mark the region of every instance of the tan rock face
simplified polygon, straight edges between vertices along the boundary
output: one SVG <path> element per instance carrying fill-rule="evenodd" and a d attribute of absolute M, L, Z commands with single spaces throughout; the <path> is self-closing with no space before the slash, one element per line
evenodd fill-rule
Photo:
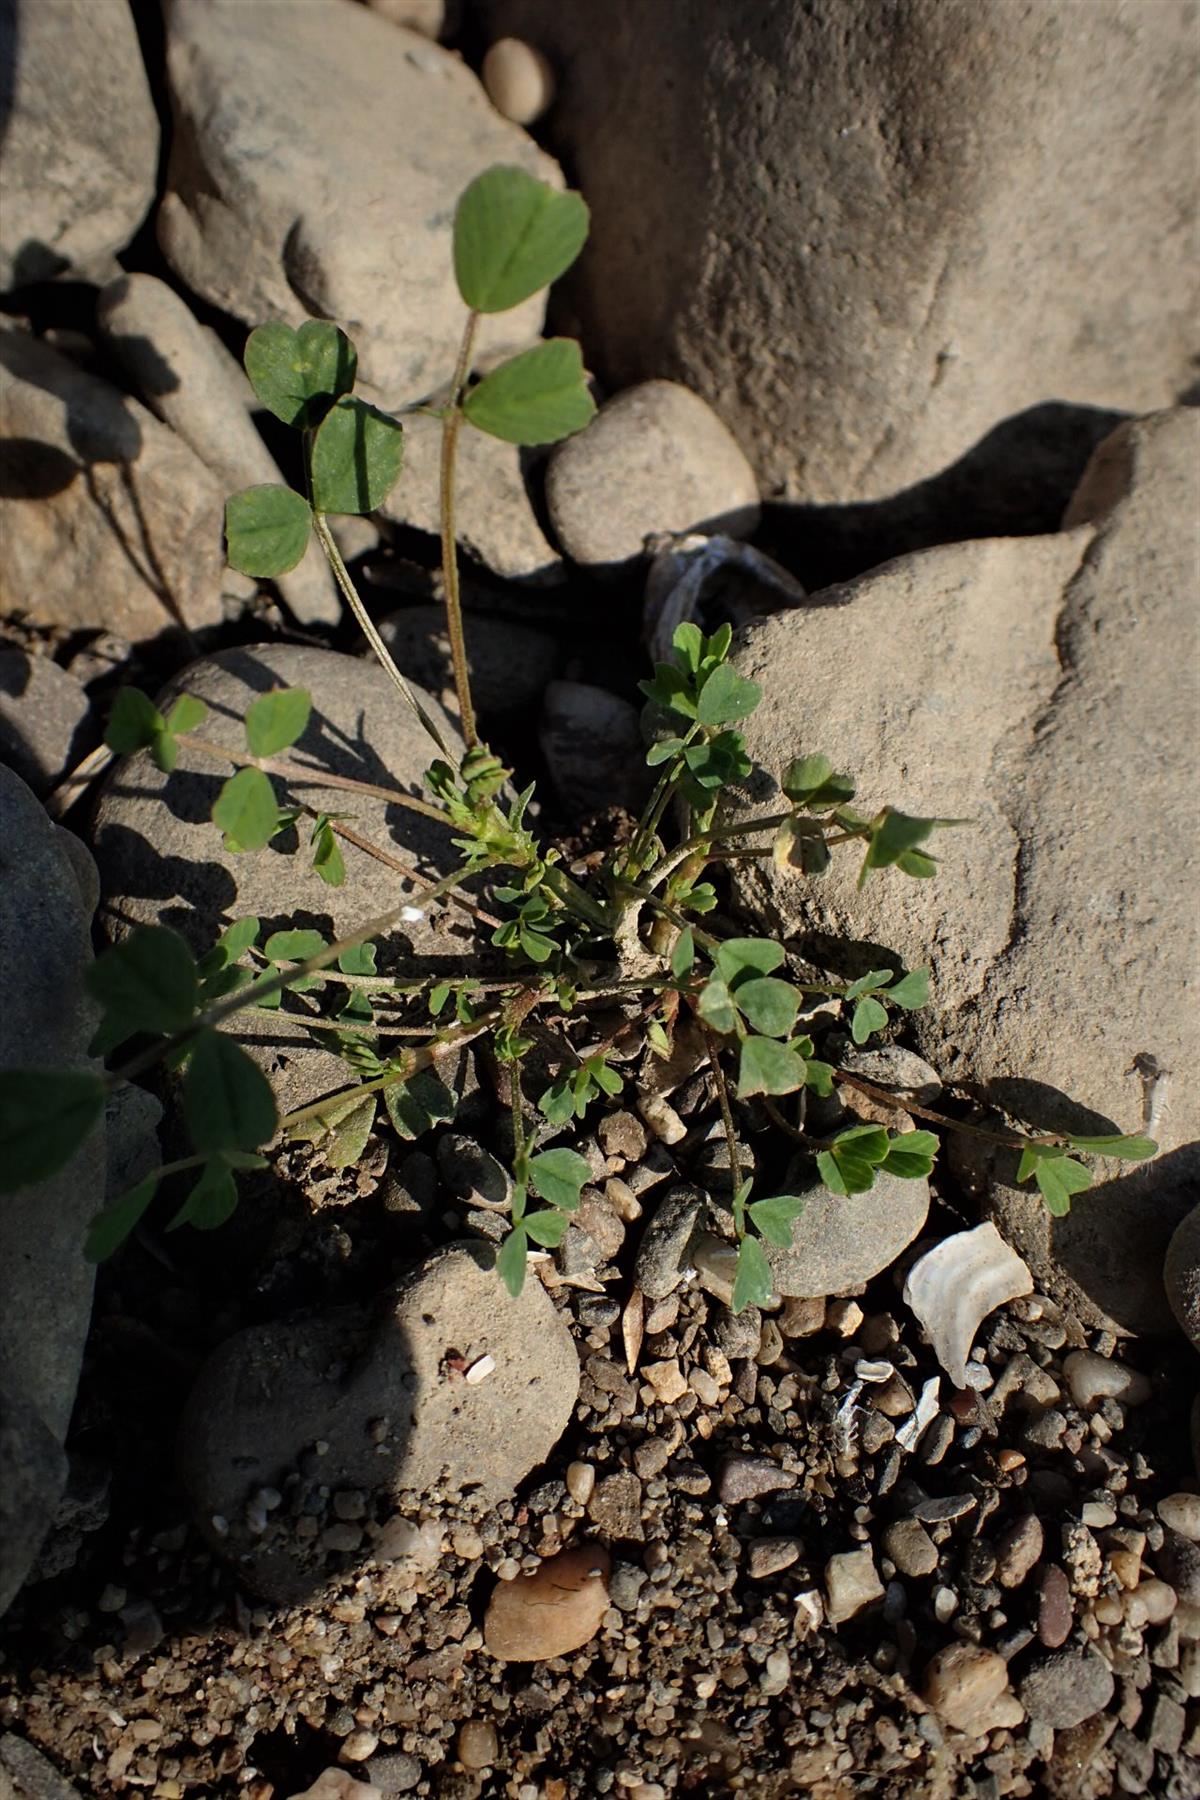
<path fill-rule="evenodd" d="M 752 531 L 759 518 L 759 495 L 754 471 L 721 417 L 697 394 L 675 382 L 651 381 L 626 390 L 604 405 L 588 428 L 554 448 L 547 473 L 546 498 L 552 525 L 564 550 L 573 560 L 597 571 L 619 568 L 642 554 L 645 537 L 654 532 L 720 531 L 736 537 Z"/>
<path fill-rule="evenodd" d="M 88 272 L 101 266 L 128 245 L 153 201 L 160 131 L 128 0 L 55 0 L 54 5 L 24 4 L 5 7 L 0 26 L 0 63 L 12 72 L 12 89 L 6 93 L 4 205 L 0 212 L 0 291 L 70 270 Z"/>
<path fill-rule="evenodd" d="M 517 127 L 498 117 L 476 77 L 459 58 L 351 0 L 308 0 L 301 6 L 222 0 L 173 0 L 167 16 L 167 69 L 175 121 L 167 183 L 156 226 L 170 264 L 191 289 L 252 325 L 277 317 L 295 326 L 313 315 L 343 321 L 358 344 L 360 376 L 389 407 L 413 401 L 449 379 L 465 316 L 451 270 L 451 223 L 458 195 L 471 179 L 495 163 L 517 164 L 543 179 L 561 182 L 557 166 Z M 483 323 L 479 353 L 525 346 L 538 335 L 546 304 L 542 295 Z"/>
<path fill-rule="evenodd" d="M 498 1583 L 490 1600 L 484 1622 L 485 1646 L 502 1661 L 531 1662 L 568 1654 L 588 1643 L 597 1631 L 608 1604 L 609 1555 L 600 1545 L 579 1545 L 545 1561 L 534 1574 Z"/>
<path fill-rule="evenodd" d="M 813 502 L 852 502 L 892 495 L 952 465 L 1003 421 L 1050 400 L 1138 411 L 1170 404 L 1190 384 L 1196 292 L 1193 131 L 1197 38 L 1188 0 L 984 7 L 968 0 L 882 10 L 873 0 L 830 0 L 801 8 L 737 0 L 682 7 L 613 0 L 597 33 L 591 9 L 549 0 L 489 0 L 482 10 L 491 33 L 517 35 L 549 56 L 563 79 L 551 132 L 592 208 L 593 233 L 572 292 L 602 375 L 614 388 L 655 375 L 684 380 L 712 403 L 751 455 L 764 489 Z"/>
<path fill-rule="evenodd" d="M 1134 1172 L 1108 1164 L 1068 1218 L 1051 1224 L 1038 1195 L 1014 1188 L 1015 1159 L 995 1161 L 952 1139 L 951 1151 L 1039 1282 L 1050 1280 L 1088 1318 L 1133 1331 L 1170 1327 L 1161 1273 L 1168 1237 L 1186 1207 L 1200 1133 L 1200 1091 L 1173 1073 L 1195 1067 L 1200 1048 L 1195 1010 L 1178 1004 L 1196 964 L 1194 856 L 1200 809 L 1189 760 L 1194 742 L 1200 414 L 1184 408 L 1124 425 L 1098 451 L 1060 534 L 957 544 L 902 558 L 818 598 L 823 602 L 751 625 L 741 634 L 738 667 L 763 685 L 763 703 L 746 723 L 747 750 L 771 773 L 743 804 L 771 807 L 777 778 L 793 755 L 821 750 L 857 777 L 864 810 L 891 801 L 911 813 L 969 818 L 970 826 L 936 835 L 937 878 L 916 883 L 888 869 L 856 892 L 857 860 L 847 852 L 818 883 L 768 869 L 742 878 L 745 898 L 819 961 L 844 939 L 889 948 L 909 967 L 932 966 L 933 1005 L 912 1017 L 919 1048 L 943 1076 L 971 1076 L 1038 1129 L 1141 1130 L 1146 1089 L 1138 1064 L 1147 1052 L 1168 1075 L 1156 1135 L 1166 1155 Z"/>
<path fill-rule="evenodd" d="M 133 640 L 149 639 L 176 622 L 195 628 L 220 622 L 223 570 L 223 489 L 189 448 L 137 402 L 21 332 L 0 332 L 0 438 L 3 442 L 6 475 L 0 509 L 0 611 L 18 610 L 68 629 L 104 627 Z"/>

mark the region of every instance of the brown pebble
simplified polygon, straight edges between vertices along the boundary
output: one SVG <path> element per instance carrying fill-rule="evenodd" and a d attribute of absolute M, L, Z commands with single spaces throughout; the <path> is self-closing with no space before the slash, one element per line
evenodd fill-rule
<path fill-rule="evenodd" d="M 568 1654 L 588 1643 L 595 1634 L 608 1607 L 610 1559 L 604 1548 L 595 1543 L 575 1546 L 542 1563 L 535 1573 L 497 1584 L 490 1599 L 484 1621 L 484 1642 L 489 1651 L 501 1661 L 532 1662 Z"/>
<path fill-rule="evenodd" d="M 1073 1605 L 1068 1578 L 1060 1566 L 1053 1564 L 1046 1567 L 1040 1579 L 1038 1589 L 1039 1597 L 1037 1627 L 1039 1641 L 1048 1648 L 1057 1648 L 1064 1643 L 1070 1634 L 1073 1618 Z"/>
<path fill-rule="evenodd" d="M 487 1769 L 495 1764 L 498 1754 L 498 1736 L 494 1724 L 486 1720 L 469 1720 L 460 1727 L 457 1739 L 458 1758 L 465 1768 L 473 1770 Z"/>
<path fill-rule="evenodd" d="M 1042 1524 L 1035 1514 L 1029 1514 L 1015 1521 L 1002 1535 L 997 1546 L 997 1577 L 1003 1588 L 1015 1588 L 1025 1581 L 1042 1555 L 1044 1536 Z"/>

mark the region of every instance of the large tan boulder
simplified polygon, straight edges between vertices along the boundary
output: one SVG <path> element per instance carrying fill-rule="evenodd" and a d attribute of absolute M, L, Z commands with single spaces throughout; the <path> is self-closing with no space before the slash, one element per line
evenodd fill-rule
<path fill-rule="evenodd" d="M 412 401 L 449 380 L 465 318 L 451 269 L 451 223 L 460 191 L 493 163 L 517 164 L 540 178 L 562 184 L 557 165 L 519 129 L 496 114 L 477 79 L 459 58 L 352 0 L 171 0 L 166 10 L 168 75 L 175 126 L 166 189 L 156 221 L 159 239 L 172 268 L 194 291 L 252 326 L 277 317 L 295 326 L 314 315 L 342 322 L 358 347 L 360 376 L 389 407 Z M 539 334 L 545 300 L 539 294 L 512 311 L 484 321 L 477 344 L 481 354 L 525 346 Z"/>
<path fill-rule="evenodd" d="M 737 666 L 763 685 L 763 703 L 745 724 L 749 752 L 777 779 L 793 755 L 820 750 L 858 778 L 863 811 L 891 802 L 912 813 L 970 818 L 971 824 L 930 841 L 942 864 L 936 879 L 919 883 L 888 869 L 855 891 L 858 857 L 844 849 L 819 881 L 755 869 L 744 877 L 745 895 L 818 963 L 846 967 L 846 940 L 893 951 L 907 967 L 932 966 L 934 1005 L 913 1018 L 919 1048 L 945 1075 L 982 1082 L 994 1099 L 1046 1130 L 1141 1130 L 1147 1099 L 1164 1156 L 1137 1173 L 1106 1180 L 1051 1231 L 1038 1199 L 1010 1186 L 1015 1163 L 962 1163 L 987 1189 L 1000 1225 L 1047 1279 L 1066 1277 L 1073 1302 L 1132 1330 L 1168 1325 L 1161 1257 L 1200 1171 L 1200 1093 L 1190 1075 L 1200 1054 L 1195 1008 L 1184 1000 L 1197 968 L 1196 855 L 1200 815 L 1194 768 L 1198 701 L 1197 569 L 1200 564 L 1200 413 L 1180 409 L 1123 425 L 1098 451 L 1057 535 L 952 545 L 901 558 L 798 609 L 749 626 L 741 636 Z M 769 777 L 754 798 L 756 811 L 778 796 Z M 1147 1057 L 1168 1074 L 1147 1092 Z"/>
<path fill-rule="evenodd" d="M 875 501 L 947 470 L 1005 419 L 1050 402 L 1142 412 L 1172 403 L 1193 380 L 1198 261 L 1194 222 L 1199 35 L 1193 1 L 927 0 L 884 6 L 874 0 L 707 0 L 701 5 L 610 0 L 598 30 L 593 8 L 546 0 L 485 0 L 490 35 L 522 37 L 551 58 L 561 85 L 546 131 L 592 206 L 593 233 L 572 289 L 590 354 L 612 387 L 662 375 L 686 382 L 713 405 L 753 458 L 765 493 L 816 503 Z M 972 480 L 990 504 L 1007 447 L 994 441 Z M 1082 460 L 1087 459 L 1094 422 L 1081 416 Z M 1004 465 L 1003 478 L 1021 484 L 1022 467 Z"/>

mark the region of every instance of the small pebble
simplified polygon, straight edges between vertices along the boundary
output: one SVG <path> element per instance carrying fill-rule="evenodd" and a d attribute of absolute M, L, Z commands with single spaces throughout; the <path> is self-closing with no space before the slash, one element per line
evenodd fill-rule
<path fill-rule="evenodd" d="M 791 1678 L 791 1667 L 788 1652 L 784 1649 L 776 1649 L 768 1655 L 763 1671 L 759 1679 L 759 1688 L 764 1696 L 771 1697 L 781 1694 L 786 1688 Z"/>
<path fill-rule="evenodd" d="M 1104 1709 L 1112 1698 L 1115 1686 L 1113 1674 L 1107 1662 L 1094 1650 L 1070 1651 L 1062 1650 L 1040 1659 L 1025 1675 L 1019 1685 L 1018 1694 L 1029 1716 L 1057 1731 L 1077 1726 Z"/>
<path fill-rule="evenodd" d="M 872 1552 L 869 1547 L 836 1555 L 827 1562 L 825 1570 L 826 1602 L 826 1619 L 834 1627 L 853 1617 L 865 1607 L 884 1597 L 884 1589 L 874 1565 Z"/>
<path fill-rule="evenodd" d="M 719 1499 L 726 1505 L 738 1504 L 744 1501 L 792 1488 L 796 1485 L 797 1476 L 781 1468 L 779 1464 L 769 1458 L 731 1453 L 722 1463 L 718 1483 Z"/>
<path fill-rule="evenodd" d="M 938 1551 L 925 1529 L 917 1520 L 911 1518 L 894 1522 L 886 1530 L 883 1540 L 884 1552 L 902 1574 L 912 1579 L 921 1579 L 933 1573 L 938 1565 Z"/>
<path fill-rule="evenodd" d="M 488 1769 L 495 1764 L 499 1750 L 498 1736 L 495 1725 L 486 1720 L 469 1720 L 460 1727 L 457 1738 L 457 1750 L 458 1758 L 465 1768 L 473 1770 Z"/>
<path fill-rule="evenodd" d="M 570 1548 L 542 1562 L 534 1573 L 496 1584 L 485 1615 L 483 1632 L 485 1647 L 500 1660 L 515 1662 L 539 1661 L 568 1654 L 588 1643 L 598 1630 L 609 1603 L 609 1555 L 599 1544 L 584 1544 Z"/>
<path fill-rule="evenodd" d="M 556 84 L 552 66 L 541 51 L 519 39 L 507 37 L 495 41 L 485 54 L 482 70 L 483 83 L 489 99 L 500 115 L 518 125 L 527 126 L 540 119 L 554 101 Z"/>
<path fill-rule="evenodd" d="M 688 1382 L 681 1370 L 677 1360 L 672 1359 L 644 1365 L 641 1373 L 653 1389 L 659 1401 L 668 1406 L 679 1400 L 688 1388 Z"/>
<path fill-rule="evenodd" d="M 358 1729 L 351 1732 L 343 1741 L 339 1754 L 340 1760 L 349 1763 L 364 1762 L 372 1755 L 378 1746 L 379 1740 L 375 1733 L 366 1729 Z"/>
<path fill-rule="evenodd" d="M 1121 1363 L 1104 1358 L 1091 1351 L 1077 1350 L 1069 1353 L 1063 1361 L 1063 1371 L 1072 1399 L 1081 1410 L 1088 1411 L 1106 1398 L 1111 1398 L 1132 1406 L 1146 1403 L 1152 1391 L 1150 1382 L 1143 1374 Z"/>
<path fill-rule="evenodd" d="M 1012 1589 L 1023 1583 L 1041 1557 L 1044 1544 L 1044 1532 L 1040 1521 L 1035 1514 L 1028 1514 L 1014 1522 L 1002 1535 L 997 1546 L 996 1575 L 1001 1587 Z"/>
<path fill-rule="evenodd" d="M 1044 1570 L 1038 1584 L 1037 1637 L 1046 1648 L 1057 1648 L 1065 1642 L 1070 1633 L 1074 1610 L 1069 1581 L 1063 1569 L 1056 1564 L 1050 1564 Z"/>
<path fill-rule="evenodd" d="M 787 1300 L 778 1318 L 779 1328 L 785 1338 L 798 1339 L 814 1335 L 825 1327 L 826 1301 L 824 1297 L 812 1298 L 792 1298 Z"/>
<path fill-rule="evenodd" d="M 594 1466 L 586 1461 L 572 1461 L 566 1472 L 565 1483 L 570 1496 L 577 1504 L 586 1506 L 595 1488 L 596 1476 Z"/>
<path fill-rule="evenodd" d="M 799 1559 L 803 1547 L 797 1539 L 789 1537 L 756 1539 L 749 1545 L 748 1570 L 752 1579 L 766 1579 L 789 1567 Z"/>
<path fill-rule="evenodd" d="M 998 1653 L 966 1643 L 956 1643 L 939 1652 L 927 1667 L 922 1692 L 926 1701 L 946 1724 L 975 1738 L 1003 1725 L 1011 1727 L 1021 1722 L 1023 1710 L 1008 1688 L 1008 1665 Z"/>
<path fill-rule="evenodd" d="M 1192 1542 L 1200 1542 L 1200 1494 L 1179 1492 L 1166 1496 L 1158 1502 L 1156 1509 L 1159 1519 L 1172 1530 Z"/>
<path fill-rule="evenodd" d="M 935 1588 L 933 1595 L 933 1609 L 935 1617 L 940 1624 L 947 1624 L 958 1609 L 958 1597 L 954 1590 L 944 1585 Z"/>

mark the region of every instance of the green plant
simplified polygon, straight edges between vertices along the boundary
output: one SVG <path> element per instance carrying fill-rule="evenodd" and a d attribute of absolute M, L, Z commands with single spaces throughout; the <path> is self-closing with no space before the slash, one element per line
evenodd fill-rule
<path fill-rule="evenodd" d="M 314 1141 L 334 1167 L 355 1163 L 376 1124 L 380 1099 L 393 1131 L 409 1140 L 454 1115 L 454 1096 L 437 1072 L 439 1060 L 486 1032 L 510 1081 L 514 1187 L 498 1271 L 517 1294 L 531 1251 L 561 1244 L 590 1169 L 574 1150 L 537 1144 L 622 1088 L 606 1043 L 575 1051 L 569 1027 L 597 1006 L 632 1008 L 652 1051 L 667 1055 L 682 1014 L 698 1021 L 734 1170 L 740 1170 L 736 1108 L 752 1102 L 815 1153 L 821 1178 L 834 1194 L 863 1193 L 878 1175 L 927 1177 L 939 1146 L 934 1132 L 855 1125 L 826 1140 L 804 1130 L 804 1096 L 827 1097 L 839 1082 L 899 1104 L 821 1057 L 801 1018 L 812 997 L 844 1003 L 853 1042 L 862 1044 L 929 1000 L 926 970 L 873 969 L 849 983 L 796 981 L 783 943 L 707 930 L 724 866 L 761 855 L 819 877 L 841 845 L 861 853 L 859 883 L 891 867 L 914 880 L 933 876 L 932 835 L 963 821 L 854 809 L 855 783 L 821 754 L 798 755 L 783 774 L 777 810 L 734 822 L 723 815 L 722 792 L 753 774 L 740 726 L 759 703 L 761 690 L 728 662 L 732 633 L 680 625 L 670 655 L 643 684 L 655 788 L 631 839 L 583 881 L 527 825 L 531 789 L 513 797 L 508 771 L 478 737 L 466 662 L 455 547 L 455 448 L 464 425 L 521 444 L 552 442 L 584 426 L 594 411 L 576 344 L 551 339 L 470 384 L 478 318 L 516 305 L 564 272 L 584 243 L 588 215 L 581 199 L 504 168 L 487 171 L 461 197 L 454 224 L 454 270 L 469 315 L 440 419 L 443 580 L 465 755 L 456 756 L 388 653 L 355 590 L 328 526 L 328 514 L 371 512 L 401 476 L 404 426 L 353 393 L 358 359 L 350 340 L 332 323 L 268 324 L 251 333 L 244 361 L 260 401 L 301 436 L 307 491 L 260 485 L 228 501 L 228 558 L 242 572 L 270 578 L 296 566 L 314 533 L 377 658 L 431 737 L 426 799 L 345 779 L 330 784 L 387 798 L 439 822 L 459 860 L 452 873 L 336 943 L 311 930 L 278 931 L 261 944 L 258 919 L 235 919 L 199 962 L 174 931 L 144 926 L 96 960 L 87 982 L 104 1013 L 92 1050 L 109 1058 L 137 1043 L 109 1072 L 30 1070 L 0 1075 L 0 1142 L 7 1191 L 60 1168 L 96 1125 L 109 1092 L 161 1060 L 182 1072 L 182 1110 L 194 1153 L 152 1173 L 97 1217 L 85 1252 L 108 1256 L 143 1216 L 161 1182 L 194 1177 L 169 1226 L 217 1227 L 236 1205 L 235 1173 L 259 1165 L 278 1129 Z M 114 706 L 106 741 L 124 754 L 143 748 L 169 773 L 185 733 L 193 749 L 234 766 L 211 812 L 229 850 L 249 855 L 303 820 L 316 872 L 333 887 L 347 880 L 343 841 L 407 874 L 390 849 L 370 843 L 339 816 L 280 801 L 274 784 L 298 772 L 283 755 L 305 731 L 312 699 L 300 689 L 262 695 L 245 716 L 246 750 L 235 754 L 203 740 L 204 704 L 184 694 L 164 717 L 144 694 L 127 689 Z M 303 995 L 305 1024 L 348 1065 L 345 1087 L 280 1119 L 266 1076 L 224 1027 L 248 1008 L 280 1007 L 285 996 Z M 376 939 L 393 924 L 444 901 L 486 922 L 507 971 L 422 981 L 376 966 Z M 738 1246 L 734 1310 L 767 1299 L 772 1275 L 764 1244 L 786 1246 L 803 1201 L 734 1181 L 730 1218 Z M 1156 1148 L 1144 1138 L 1038 1137 L 982 1132 L 1021 1151 L 1019 1179 L 1035 1178 L 1052 1212 L 1063 1212 L 1091 1177 L 1070 1151 L 1136 1159 Z M 538 1031 L 552 1040 L 563 1068 L 536 1101 L 544 1123 L 529 1141 L 522 1077 Z M 461 883 L 482 879 L 489 912 Z M 905 1107 L 943 1126 L 955 1121 Z"/>

